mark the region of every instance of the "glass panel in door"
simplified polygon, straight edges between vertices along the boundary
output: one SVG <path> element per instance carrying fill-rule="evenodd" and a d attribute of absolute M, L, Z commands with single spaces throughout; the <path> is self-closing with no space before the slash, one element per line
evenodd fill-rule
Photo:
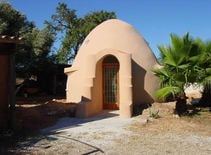
<path fill-rule="evenodd" d="M 103 68 L 103 76 L 104 74 L 103 83 L 103 90 L 104 94 L 103 95 L 104 104 L 104 109 L 118 109 L 118 98 L 119 94 L 118 92 L 119 88 L 118 83 L 118 75 L 119 65 L 117 64 L 105 64 Z"/>

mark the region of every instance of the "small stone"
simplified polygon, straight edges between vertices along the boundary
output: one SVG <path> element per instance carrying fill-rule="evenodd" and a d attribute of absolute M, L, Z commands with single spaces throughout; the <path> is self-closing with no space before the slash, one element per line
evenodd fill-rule
<path fill-rule="evenodd" d="M 178 114 L 173 114 L 173 117 L 176 118 L 180 118 Z"/>

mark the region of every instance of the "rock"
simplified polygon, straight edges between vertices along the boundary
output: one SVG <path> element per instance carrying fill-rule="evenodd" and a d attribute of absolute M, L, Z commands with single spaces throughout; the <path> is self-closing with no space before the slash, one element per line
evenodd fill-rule
<path fill-rule="evenodd" d="M 177 114 L 173 114 L 173 117 L 175 118 L 179 118 L 181 117 Z"/>
<path fill-rule="evenodd" d="M 204 87 L 201 85 L 197 83 L 189 83 L 184 86 L 184 91 L 186 95 L 187 98 L 188 96 L 188 103 L 192 103 L 193 102 L 195 103 L 197 101 L 197 104 L 200 99 L 201 99 L 203 90 L 204 90 Z M 195 98 L 196 100 L 194 100 Z"/>

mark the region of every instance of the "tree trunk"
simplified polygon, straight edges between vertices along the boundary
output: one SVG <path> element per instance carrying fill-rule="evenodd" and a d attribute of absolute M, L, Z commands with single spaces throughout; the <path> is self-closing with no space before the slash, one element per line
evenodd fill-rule
<path fill-rule="evenodd" d="M 187 102 L 185 96 L 181 96 L 177 99 L 176 104 L 176 109 L 175 110 L 176 112 L 179 116 L 187 114 L 188 110 L 187 106 Z"/>

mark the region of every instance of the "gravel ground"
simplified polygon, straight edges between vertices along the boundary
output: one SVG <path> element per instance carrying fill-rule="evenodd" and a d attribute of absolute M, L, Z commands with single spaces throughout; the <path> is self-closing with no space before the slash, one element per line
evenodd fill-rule
<path fill-rule="evenodd" d="M 37 137 L 33 137 L 18 143 L 16 149 L 10 151 L 16 154 L 51 155 L 84 155 L 93 154 L 100 155 L 102 154 L 111 155 L 163 155 L 167 154 L 190 155 L 211 155 L 211 140 L 210 125 L 211 121 L 210 113 L 205 117 L 209 117 L 205 125 L 201 126 L 191 119 L 185 119 L 172 117 L 172 112 L 169 116 L 165 114 L 170 113 L 169 107 L 163 107 L 157 106 L 161 114 L 161 118 L 157 119 L 153 119 L 149 118 L 148 111 L 144 112 L 142 115 L 127 119 L 123 119 L 119 117 L 118 111 L 105 111 L 93 117 L 83 119 L 67 117 L 61 118 L 55 125 L 41 130 L 41 135 Z"/>
<path fill-rule="evenodd" d="M 115 151 L 115 146 L 114 148 L 115 141 L 118 142 L 128 138 L 134 134 L 127 129 L 128 125 L 135 121 L 135 118 L 129 119 L 123 119 L 119 117 L 118 111 L 114 111 L 110 112 L 108 111 L 104 111 L 94 117 L 81 119 L 77 118 L 72 118 L 66 117 L 61 119 L 53 126 L 46 128 L 42 130 L 43 136 L 38 137 L 36 140 L 30 140 L 18 144 L 27 152 L 35 152 L 39 154 L 82 154 L 91 154 L 89 153 L 98 154 L 106 154 L 112 151 Z"/>
<path fill-rule="evenodd" d="M 186 129 L 182 130 L 174 130 L 174 124 L 170 125 L 164 124 L 163 128 L 156 128 L 156 124 L 162 123 L 162 119 L 152 120 L 154 119 L 149 120 L 143 116 L 139 116 L 128 119 L 121 119 L 118 115 L 118 111 L 109 112 L 106 111 L 94 117 L 84 119 L 70 118 L 66 117 L 61 119 L 54 125 L 48 128 L 42 130 L 43 135 L 34 139 L 20 143 L 18 144 L 22 147 L 21 153 L 25 153 L 57 155 L 64 154 L 76 155 L 89 154 L 127 155 L 131 154 L 132 155 L 151 155 L 175 154 L 184 155 L 188 154 L 195 155 L 211 155 L 211 135 L 196 134 L 192 131 L 190 129 L 194 128 L 194 125 L 183 125 L 186 123 L 176 118 L 172 119 L 176 126 L 180 124 Z"/>

